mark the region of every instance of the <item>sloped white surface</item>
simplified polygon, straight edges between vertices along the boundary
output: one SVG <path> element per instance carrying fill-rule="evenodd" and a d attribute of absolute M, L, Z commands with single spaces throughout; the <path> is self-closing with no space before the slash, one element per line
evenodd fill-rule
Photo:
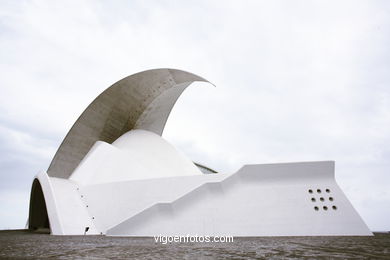
<path fill-rule="evenodd" d="M 116 140 L 112 145 L 100 141 L 96 142 L 89 152 L 71 176 L 70 180 L 74 181 L 82 185 L 86 185 L 144 179 L 157 178 L 175 176 L 183 176 L 202 175 L 199 169 L 187 158 L 180 152 L 157 134 L 143 130 L 133 130 L 126 133 Z"/>
<path fill-rule="evenodd" d="M 132 217 L 106 232 L 108 235 L 131 236 L 178 235 L 222 235 L 245 236 L 313 236 L 336 235 L 373 235 L 354 209 L 334 180 L 334 162 L 312 162 L 310 163 L 293 163 L 246 166 L 235 174 L 219 182 L 213 183 L 206 183 L 171 202 L 160 202 Z M 312 202 L 310 198 L 315 198 L 317 202 Z M 310 188 L 314 193 L 309 193 Z M 318 211 L 313 208 L 319 207 Z M 324 197 L 324 201 L 319 200 Z M 332 197 L 333 201 L 328 200 Z"/>
<path fill-rule="evenodd" d="M 91 228 L 89 234 L 101 233 L 114 236 L 193 235 L 272 236 L 373 235 L 354 209 L 334 180 L 334 162 L 304 162 L 245 166 L 235 174 L 215 174 L 159 178 L 81 186 L 69 180 L 50 178 L 43 186 L 51 185 L 53 191 L 48 208 L 50 223 L 58 223 L 58 228 L 52 228 L 53 234 L 82 234 L 86 225 Z"/>

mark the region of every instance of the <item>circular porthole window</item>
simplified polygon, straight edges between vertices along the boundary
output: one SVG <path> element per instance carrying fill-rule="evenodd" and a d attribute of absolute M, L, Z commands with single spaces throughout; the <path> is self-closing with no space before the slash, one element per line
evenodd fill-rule
<path fill-rule="evenodd" d="M 322 201 L 323 203 L 324 199 L 323 196 L 322 198 L 321 196 L 320 201 Z"/>
<path fill-rule="evenodd" d="M 314 208 L 317 212 L 319 209 L 316 205 Z"/>
<path fill-rule="evenodd" d="M 323 208 L 324 210 L 328 210 L 328 207 L 327 206 L 323 206 Z"/>
<path fill-rule="evenodd" d="M 308 190 L 309 193 L 313 193 L 313 190 L 311 189 Z"/>
<path fill-rule="evenodd" d="M 337 208 L 334 204 L 332 207 L 333 210 L 337 210 Z"/>
<path fill-rule="evenodd" d="M 321 193 L 321 189 L 317 189 L 317 193 Z"/>
<path fill-rule="evenodd" d="M 332 201 L 334 200 L 333 197 L 329 197 L 329 200 Z"/>
<path fill-rule="evenodd" d="M 329 193 L 330 193 L 330 189 L 326 189 L 326 192 Z"/>
<path fill-rule="evenodd" d="M 317 200 L 315 198 L 311 198 L 311 201 L 314 202 Z"/>

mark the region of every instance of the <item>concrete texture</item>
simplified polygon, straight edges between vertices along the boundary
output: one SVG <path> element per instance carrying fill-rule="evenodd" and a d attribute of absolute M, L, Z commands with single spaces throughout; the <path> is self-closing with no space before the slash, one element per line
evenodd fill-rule
<path fill-rule="evenodd" d="M 19 231 L 0 231 L 0 259 L 44 259 L 79 260 L 102 259 L 130 259 L 134 260 L 157 259 L 234 259 L 247 260 L 260 259 L 264 260 L 271 259 L 286 259 L 291 260 L 314 259 L 350 260 L 389 259 L 390 243 L 390 233 L 377 233 L 373 236 L 364 237 L 234 237 L 234 243 L 170 243 L 164 244 L 155 242 L 154 237 L 119 237 L 97 236 L 52 236 L 45 234 L 36 234 L 21 230 Z"/>
<path fill-rule="evenodd" d="M 103 141 L 110 144 L 127 132 L 133 129 L 144 129 L 155 133 L 161 135 L 170 112 L 176 101 L 185 88 L 195 81 L 199 81 L 208 82 L 208 81 L 200 77 L 190 73 L 178 70 L 170 69 L 156 69 L 142 72 L 129 76 L 117 82 L 102 93 L 89 105 L 74 124 L 58 149 L 47 171 L 48 175 L 52 177 L 68 178 L 89 151 L 96 141 Z"/>

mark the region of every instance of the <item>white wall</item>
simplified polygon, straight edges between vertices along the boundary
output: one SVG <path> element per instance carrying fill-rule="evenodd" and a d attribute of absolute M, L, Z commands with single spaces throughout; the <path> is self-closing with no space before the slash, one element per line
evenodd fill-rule
<path fill-rule="evenodd" d="M 311 163 L 295 163 L 245 166 L 239 172 L 220 182 L 214 183 L 206 183 L 199 188 L 172 202 L 156 204 L 108 231 L 108 235 L 152 236 L 157 235 L 222 235 L 245 236 L 309 236 L 332 235 L 372 235 L 367 227 L 338 186 L 334 179 L 334 162 L 313 162 Z M 315 198 L 317 202 L 312 202 L 310 198 Z M 318 211 L 314 210 L 315 205 L 319 207 Z M 313 189 L 313 193 L 308 193 L 309 189 Z M 320 197 L 324 197 L 324 202 L 320 201 Z M 328 210 L 323 210 L 324 206 L 328 206 Z M 321 189 L 321 193 L 317 193 L 317 189 Z M 333 201 L 329 201 L 329 197 L 333 197 Z M 334 205 L 338 209 L 331 209 Z"/>
<path fill-rule="evenodd" d="M 98 140 L 69 178 L 81 185 L 86 185 L 142 179 L 157 178 L 172 176 L 182 176 L 201 175 L 200 170 L 187 158 L 184 155 L 158 135 L 149 131 L 141 130 L 133 130 L 126 133 L 116 140 L 112 145 Z"/>
<path fill-rule="evenodd" d="M 189 235 L 279 236 L 336 235 L 372 235 L 369 230 L 336 183 L 334 176 L 334 162 L 283 163 L 279 164 L 249 165 L 232 174 L 202 174 L 194 164 L 159 136 L 145 130 L 133 130 L 123 135 L 111 145 L 103 142 L 96 143 L 69 179 L 49 177 L 44 172 L 38 175 L 45 196 L 52 233 L 59 235 L 83 235 L 86 226 L 90 228 L 87 234 L 103 234 L 119 236 Z M 322 196 L 325 201 L 319 201 Z M 323 210 L 324 205 L 329 210 Z"/>

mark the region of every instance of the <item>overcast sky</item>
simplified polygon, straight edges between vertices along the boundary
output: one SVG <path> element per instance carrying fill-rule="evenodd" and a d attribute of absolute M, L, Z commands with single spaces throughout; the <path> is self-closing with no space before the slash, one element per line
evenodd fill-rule
<path fill-rule="evenodd" d="M 384 1 L 200 1 L 0 1 L 0 228 L 23 228 L 27 222 L 30 190 L 33 177 L 40 170 L 46 170 L 58 146 L 78 116 L 99 93 L 123 77 L 148 69 L 165 67 L 185 70 L 200 75 L 216 85 L 196 83 L 186 90 L 174 108 L 163 136 L 194 160 L 222 172 L 233 172 L 244 164 L 321 160 L 335 160 L 337 181 L 371 230 L 390 230 L 390 1 Z"/>

